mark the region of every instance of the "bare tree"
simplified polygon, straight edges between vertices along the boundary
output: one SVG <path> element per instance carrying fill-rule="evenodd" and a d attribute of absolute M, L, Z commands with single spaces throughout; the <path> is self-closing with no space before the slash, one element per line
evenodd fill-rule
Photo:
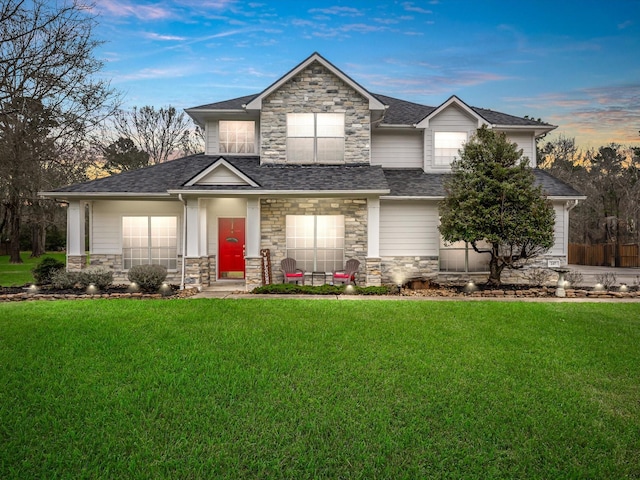
<path fill-rule="evenodd" d="M 198 136 L 192 123 L 184 112 L 180 112 L 171 105 L 157 109 L 152 106 L 135 107 L 130 111 L 119 110 L 115 116 L 114 128 L 119 137 L 132 140 L 137 148 L 149 155 L 149 164 L 163 163 L 181 154 L 190 154 L 199 145 Z"/>
<path fill-rule="evenodd" d="M 74 153 L 80 149 L 89 132 L 115 110 L 118 98 L 107 81 L 96 78 L 103 65 L 93 54 L 100 42 L 93 38 L 94 19 L 89 9 L 77 0 L 62 0 L 56 3 L 45 0 L 0 0 L 0 16 L 2 20 L 0 31 L 0 196 L 9 244 L 10 262 L 20 263 L 20 234 L 25 210 L 44 201 L 37 199 L 37 192 L 55 177 L 61 184 L 68 183 L 64 178 Z M 60 175 L 51 175 L 55 169 Z"/>

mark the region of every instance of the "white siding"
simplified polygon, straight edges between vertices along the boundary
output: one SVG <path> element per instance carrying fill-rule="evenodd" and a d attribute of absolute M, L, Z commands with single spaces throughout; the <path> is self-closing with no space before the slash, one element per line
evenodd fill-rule
<path fill-rule="evenodd" d="M 429 129 L 425 130 L 424 137 L 424 146 L 425 158 L 424 167 L 426 172 L 440 172 L 450 170 L 446 167 L 433 167 L 434 146 L 433 141 L 435 131 L 448 131 L 453 132 L 455 131 L 466 132 L 470 135 L 477 129 L 477 120 L 469 115 L 457 106 L 451 105 L 434 117 L 429 120 Z"/>
<path fill-rule="evenodd" d="M 519 148 L 523 150 L 523 155 L 529 159 L 529 164 L 532 168 L 536 166 L 535 149 L 535 141 L 533 132 L 529 133 L 522 133 L 506 132 L 508 140 L 512 142 L 517 144 Z"/>
<path fill-rule="evenodd" d="M 410 130 L 385 130 L 375 129 L 372 133 L 372 150 L 371 165 L 380 165 L 386 168 L 423 168 L 423 131 L 414 129 Z"/>
<path fill-rule="evenodd" d="M 122 216 L 149 215 L 169 216 L 174 215 L 178 217 L 180 232 L 183 209 L 182 203 L 173 201 L 114 201 L 102 200 L 93 202 L 91 207 L 92 217 L 90 237 L 91 243 L 89 252 L 97 254 L 122 254 Z M 180 237 L 177 243 L 181 244 Z"/>
<path fill-rule="evenodd" d="M 205 128 L 206 129 L 205 134 L 205 153 L 208 155 L 215 155 L 219 153 L 218 130 L 218 121 L 207 121 Z"/>
<path fill-rule="evenodd" d="M 437 256 L 439 247 L 439 233 L 437 228 L 439 219 L 437 203 L 421 201 L 381 201 L 380 208 L 380 256 Z"/>
<path fill-rule="evenodd" d="M 567 244 L 568 240 L 568 214 L 564 202 L 554 202 L 553 206 L 555 213 L 554 242 L 554 246 L 550 249 L 549 253 L 553 255 L 566 255 L 568 246 Z"/>
<path fill-rule="evenodd" d="M 222 164 L 216 168 L 203 178 L 196 182 L 196 185 L 247 185 L 247 182 Z"/>

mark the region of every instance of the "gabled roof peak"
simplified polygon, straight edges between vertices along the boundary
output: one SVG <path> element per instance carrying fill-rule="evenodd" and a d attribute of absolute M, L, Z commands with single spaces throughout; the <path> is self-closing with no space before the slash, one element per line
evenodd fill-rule
<path fill-rule="evenodd" d="M 293 77 L 313 63 L 317 62 L 326 68 L 361 95 L 369 101 L 369 108 L 372 110 L 385 110 L 385 105 L 380 100 L 330 62 L 317 52 L 315 52 L 300 63 L 246 104 L 245 108 L 248 110 L 259 110 L 262 106 L 262 100 L 279 88 Z"/>

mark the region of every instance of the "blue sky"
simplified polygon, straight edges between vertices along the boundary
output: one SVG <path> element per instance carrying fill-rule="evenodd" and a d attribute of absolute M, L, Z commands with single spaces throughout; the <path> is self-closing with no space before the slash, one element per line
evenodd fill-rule
<path fill-rule="evenodd" d="M 316 51 L 370 91 L 436 107 L 454 93 L 468 104 L 521 116 L 528 115 L 559 126 L 554 135 L 574 136 L 581 147 L 593 147 L 612 142 L 640 146 L 640 0 L 590 0 L 450 1 L 446 0 L 368 1 L 112 0 L 97 0 L 95 10 L 98 15 L 97 37 L 106 41 L 98 53 L 106 62 L 104 73 L 125 96 L 125 107 L 148 105 L 190 107 L 259 92 Z"/>

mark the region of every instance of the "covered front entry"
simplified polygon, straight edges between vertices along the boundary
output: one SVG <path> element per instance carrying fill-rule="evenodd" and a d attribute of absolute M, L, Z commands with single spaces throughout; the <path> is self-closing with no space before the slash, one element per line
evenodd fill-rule
<path fill-rule="evenodd" d="M 245 218 L 218 218 L 218 279 L 241 279 L 245 278 Z"/>

